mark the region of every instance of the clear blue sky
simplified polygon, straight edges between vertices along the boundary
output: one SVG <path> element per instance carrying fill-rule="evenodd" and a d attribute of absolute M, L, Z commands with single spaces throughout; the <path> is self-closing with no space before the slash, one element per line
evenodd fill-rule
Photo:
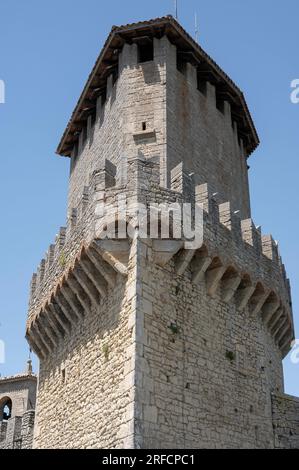
<path fill-rule="evenodd" d="M 24 336 L 29 284 L 31 276 L 58 230 L 65 222 L 68 173 L 69 160 L 55 156 L 54 152 L 72 110 L 111 26 L 173 13 L 173 0 L 153 0 L 149 2 L 116 0 L 112 2 L 95 0 L 0 0 L 0 78 L 6 82 L 6 105 L 0 105 L 0 139 L 1 173 L 0 197 L 2 228 L 0 234 L 0 338 L 6 342 L 6 364 L 0 366 L 1 375 L 17 373 L 24 368 L 28 352 Z M 287 0 L 281 2 L 270 0 L 243 2 L 239 0 L 179 0 L 179 19 L 190 33 L 194 34 L 194 11 L 198 12 L 200 27 L 200 43 L 244 91 L 261 139 L 261 146 L 250 160 L 250 173 L 253 217 L 256 223 L 262 225 L 264 233 L 272 233 L 280 242 L 280 248 L 292 281 L 294 312 L 299 339 L 299 311 L 298 186 L 299 165 L 298 152 L 299 106 L 290 102 L 290 82 L 299 76 L 298 52 L 299 34 L 298 26 L 299 0 Z M 299 395 L 299 364 L 293 365 L 288 357 L 285 361 L 286 389 L 288 393 Z"/>

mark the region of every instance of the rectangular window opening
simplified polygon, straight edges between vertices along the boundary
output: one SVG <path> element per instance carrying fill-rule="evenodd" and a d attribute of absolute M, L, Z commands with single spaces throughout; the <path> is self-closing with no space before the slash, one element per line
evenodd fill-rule
<path fill-rule="evenodd" d="M 82 145 L 83 147 L 87 139 L 88 130 L 87 129 L 87 123 L 83 128 L 82 143 Z"/>
<path fill-rule="evenodd" d="M 76 160 L 78 156 L 79 150 L 78 142 L 76 142 L 74 146 L 73 155 L 74 160 Z"/>
<path fill-rule="evenodd" d="M 91 123 L 90 135 L 89 146 L 90 147 L 92 146 L 94 139 L 95 128 L 96 120 L 96 112 L 93 112 L 91 115 L 90 123 Z"/>
<path fill-rule="evenodd" d="M 91 127 L 95 127 L 94 126 L 96 122 L 96 112 L 94 112 L 91 116 Z"/>
<path fill-rule="evenodd" d="M 237 121 L 232 118 L 232 128 L 235 129 L 235 127 L 238 133 L 238 126 Z"/>
<path fill-rule="evenodd" d="M 188 74 L 187 73 L 187 63 L 186 58 L 185 60 L 182 53 L 180 53 L 177 49 L 177 70 L 184 75 Z"/>
<path fill-rule="evenodd" d="M 113 86 L 114 86 L 118 79 L 119 75 L 119 73 L 118 66 L 116 66 L 112 73 L 113 76 L 112 81 Z"/>
<path fill-rule="evenodd" d="M 154 59 L 154 47 L 153 42 L 148 42 L 145 44 L 139 44 L 138 47 L 138 63 L 143 63 L 151 61 L 155 60 Z"/>
<path fill-rule="evenodd" d="M 224 101 L 216 92 L 216 106 L 219 111 L 223 114 L 224 114 L 225 110 Z"/>
<path fill-rule="evenodd" d="M 207 83 L 206 81 L 201 79 L 199 75 L 197 75 L 197 89 L 205 96 L 207 96 Z"/>
<path fill-rule="evenodd" d="M 79 152 L 79 146 L 77 141 L 74 145 L 72 153 L 71 164 L 70 169 L 71 173 L 76 165 L 76 163 L 78 158 Z"/>
<path fill-rule="evenodd" d="M 101 101 L 103 107 L 105 103 L 106 103 L 107 97 L 107 88 L 106 86 L 101 95 Z"/>

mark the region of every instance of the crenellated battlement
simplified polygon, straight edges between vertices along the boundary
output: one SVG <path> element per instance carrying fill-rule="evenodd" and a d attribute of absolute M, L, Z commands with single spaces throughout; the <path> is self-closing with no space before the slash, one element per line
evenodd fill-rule
<path fill-rule="evenodd" d="M 95 243 L 106 243 L 97 239 L 96 231 L 103 230 L 108 222 L 97 211 L 97 205 L 100 201 L 109 210 L 117 205 L 119 195 L 126 196 L 128 204 L 143 203 L 148 208 L 153 204 L 175 203 L 197 205 L 203 209 L 203 246 L 195 250 L 185 250 L 183 239 L 153 240 L 154 261 L 161 267 L 174 260 L 177 272 L 181 276 L 187 274 L 193 283 L 205 282 L 210 296 L 221 295 L 226 302 L 235 301 L 237 308 L 243 309 L 249 306 L 254 315 L 265 310 L 265 318 L 278 339 L 283 355 L 288 352 L 294 335 L 290 291 L 290 286 L 277 244 L 270 235 L 262 235 L 261 228 L 256 226 L 252 219 L 241 220 L 238 211 L 233 211 L 229 202 L 225 202 L 219 193 L 215 193 L 209 184 L 195 185 L 192 176 L 181 163 L 172 171 L 171 188 L 163 188 L 159 187 L 160 163 L 158 159 L 146 159 L 140 153 L 136 158 L 128 160 L 127 169 L 128 176 L 127 185 L 122 187 L 113 186 L 112 176 L 114 169 L 109 161 L 91 175 L 89 188 L 86 187 L 79 207 L 71 210 L 66 227 L 61 228 L 53 245 L 49 249 L 32 280 L 28 329 L 54 297 L 57 290 L 61 290 L 64 280 L 71 276 L 78 264 L 88 278 L 93 277 L 93 284 L 97 286 L 94 263 L 101 263 L 118 273 L 126 276 L 126 261 L 129 257 L 130 239 L 120 241 L 116 232 L 115 239 L 109 241 L 109 249 L 98 246 L 94 252 Z M 135 217 L 129 210 L 126 216 L 126 225 Z M 81 294 L 83 311 L 88 304 Z M 90 295 L 86 278 L 85 283 L 85 294 Z M 100 294 L 107 293 L 107 285 L 104 289 L 99 287 Z M 87 256 L 88 260 L 82 265 L 82 258 Z M 92 303 L 97 296 L 92 293 Z"/>
<path fill-rule="evenodd" d="M 102 168 L 90 174 L 90 184 L 85 189 L 78 207 L 70 210 L 65 227 L 61 227 L 55 239 L 55 243 L 50 246 L 44 258 L 41 262 L 36 272 L 32 277 L 30 292 L 29 311 L 27 329 L 30 330 L 51 300 L 55 298 L 57 292 L 61 288 L 67 278 L 69 283 L 68 288 L 78 285 L 78 279 L 69 279 L 69 274 L 73 273 L 78 263 L 80 263 L 80 270 L 86 271 L 83 277 L 87 277 L 84 289 L 90 294 L 90 289 L 87 285 L 88 280 L 92 282 L 88 275 L 94 278 L 99 275 L 104 278 L 105 286 L 97 285 L 100 295 L 106 295 L 107 287 L 115 284 L 115 276 L 118 272 L 122 275 L 126 274 L 126 268 L 124 261 L 126 254 L 120 262 L 113 255 L 113 248 L 102 248 L 94 245 L 96 222 L 96 207 L 100 200 L 104 199 L 107 206 L 115 201 L 117 196 L 124 188 L 111 189 L 111 163 L 107 160 Z M 81 290 L 81 299 L 84 309 L 89 309 L 90 304 L 83 300 L 86 296 Z M 75 308 L 78 299 L 74 299 L 71 303 L 71 309 Z M 42 348 L 32 347 L 39 353 Z M 86 250 L 88 253 L 88 260 L 84 259 Z M 123 251 L 128 252 L 126 243 Z M 93 302 L 97 297 L 97 293 L 93 297 Z"/>
<path fill-rule="evenodd" d="M 291 343 L 294 337 L 290 282 L 286 275 L 286 271 L 280 255 L 278 245 L 271 235 L 262 235 L 261 228 L 256 226 L 252 219 L 240 220 L 239 211 L 232 211 L 230 202 L 224 202 L 221 194 L 215 193 L 208 183 L 192 187 L 190 176 L 184 165 L 180 165 L 175 169 L 176 181 L 181 181 L 181 188 L 183 200 L 190 201 L 190 195 L 194 194 L 195 202 L 203 208 L 203 246 L 193 253 L 181 247 L 179 251 L 174 247 L 174 258 L 177 271 L 179 275 L 188 275 L 193 283 L 205 282 L 210 295 L 214 296 L 218 293 L 225 302 L 235 302 L 238 309 L 248 307 L 251 314 L 262 314 L 265 323 L 269 328 L 281 350 L 283 357 L 289 352 Z M 159 253 L 157 257 L 158 262 L 163 259 Z"/>
<path fill-rule="evenodd" d="M 55 242 L 49 246 L 49 248 L 37 269 L 36 273 L 33 274 L 31 282 L 29 307 L 31 311 L 36 309 L 41 302 L 45 292 L 51 290 L 70 262 L 72 254 L 76 252 L 79 248 L 80 244 L 84 238 L 90 224 L 89 188 L 85 188 L 80 205 L 76 208 L 73 208 L 67 219 L 67 225 L 64 227 L 60 227 L 59 231 L 55 238 Z"/>

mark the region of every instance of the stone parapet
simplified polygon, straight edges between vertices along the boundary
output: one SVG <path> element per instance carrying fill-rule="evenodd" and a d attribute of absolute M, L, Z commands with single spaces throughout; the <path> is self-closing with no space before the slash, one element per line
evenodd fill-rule
<path fill-rule="evenodd" d="M 69 219 L 67 228 L 62 229 L 33 278 L 32 284 L 27 336 L 30 343 L 37 353 L 43 355 L 50 351 L 59 339 L 59 334 L 53 332 L 55 323 L 42 325 L 42 318 L 58 312 L 56 325 L 61 335 L 69 331 L 74 319 L 79 320 L 92 302 L 97 302 L 101 296 L 105 296 L 109 287 L 115 282 L 116 274 L 126 275 L 131 239 L 118 239 L 117 230 L 113 240 L 98 240 L 99 232 L 107 229 L 107 220 L 103 218 L 99 205 L 112 213 L 120 198 L 126 196 L 129 207 L 142 203 L 148 208 L 153 204 L 190 203 L 194 209 L 196 204 L 203 209 L 203 245 L 195 250 L 184 250 L 184 240 L 174 239 L 170 234 L 170 239 L 152 240 L 157 264 L 164 265 L 173 258 L 179 274 L 190 276 L 194 284 L 205 281 L 209 295 L 214 296 L 220 291 L 225 302 L 234 301 L 239 309 L 249 307 L 251 314 L 261 314 L 280 348 L 283 357 L 288 353 L 294 334 L 290 287 L 277 245 L 271 236 L 263 236 L 252 219 L 240 220 L 238 213 L 232 211 L 229 202 L 225 202 L 218 193 L 213 193 L 208 184 L 195 186 L 183 165 L 179 165 L 175 172 L 175 181 L 187 180 L 188 184 L 179 184 L 176 190 L 159 188 L 159 162 L 139 157 L 128 161 L 128 182 L 125 188 L 111 187 L 111 180 L 104 175 L 111 174 L 111 165 L 107 162 L 106 167 L 96 172 L 91 176 L 89 189 L 85 191 L 83 212 L 78 207 L 76 219 Z M 124 223 L 133 225 L 134 214 L 127 211 Z M 86 204 L 86 194 L 90 196 Z"/>

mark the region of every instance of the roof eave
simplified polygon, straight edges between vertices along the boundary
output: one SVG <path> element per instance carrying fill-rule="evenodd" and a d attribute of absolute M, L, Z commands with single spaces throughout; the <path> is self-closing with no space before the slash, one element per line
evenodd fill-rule
<path fill-rule="evenodd" d="M 146 27 L 159 29 L 158 28 L 169 26 L 174 29 L 177 34 L 185 40 L 198 55 L 200 59 L 204 59 L 211 68 L 233 91 L 240 101 L 240 105 L 245 115 L 251 142 L 246 147 L 247 156 L 249 157 L 259 144 L 259 138 L 246 102 L 244 95 L 234 82 L 228 76 L 201 47 L 184 29 L 171 15 L 154 20 L 146 21 L 118 27 L 114 26 L 111 31 L 95 64 L 89 76 L 86 84 L 73 112 L 56 151 L 59 156 L 71 157 L 71 152 L 70 147 L 66 147 L 68 138 L 71 131 L 72 127 L 76 121 L 89 92 L 92 84 L 96 77 L 103 60 L 117 37 L 133 31 L 139 31 Z"/>

